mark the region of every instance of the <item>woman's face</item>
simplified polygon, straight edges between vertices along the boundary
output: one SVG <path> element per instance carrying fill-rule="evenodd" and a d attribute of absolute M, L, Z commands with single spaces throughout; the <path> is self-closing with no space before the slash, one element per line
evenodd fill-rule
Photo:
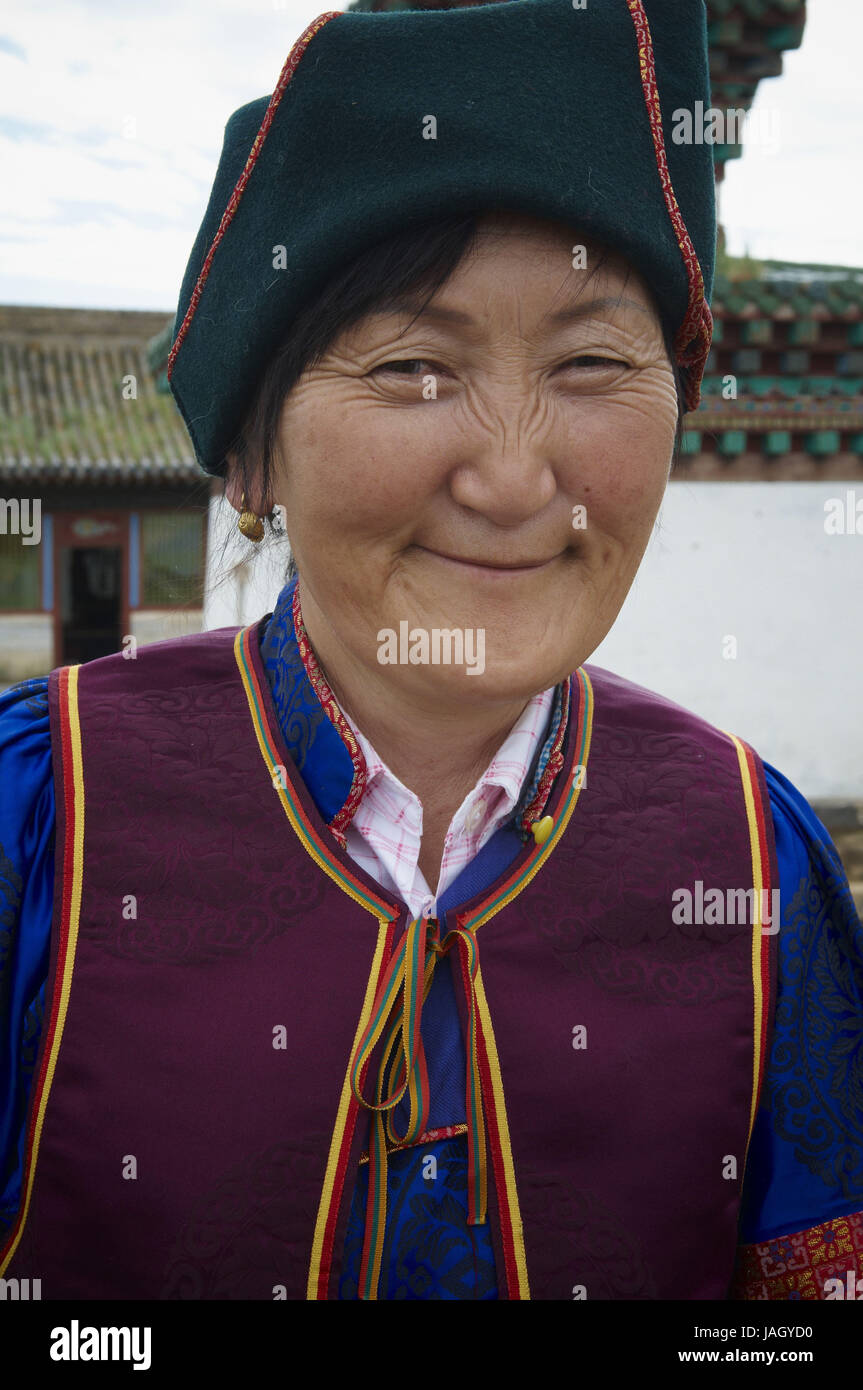
<path fill-rule="evenodd" d="M 573 267 L 575 235 L 564 226 L 510 213 L 481 220 L 478 244 L 413 324 L 413 305 L 392 305 L 346 330 L 290 393 L 282 410 L 274 501 L 284 506 L 309 632 L 324 661 L 342 656 L 409 699 L 442 705 L 523 699 L 554 684 L 589 658 L 617 618 L 647 545 L 669 475 L 677 416 L 675 384 L 656 310 L 642 280 L 614 257 L 590 277 L 600 250 L 587 245 L 587 269 Z M 462 632 L 462 664 L 456 638 L 441 638 L 435 663 L 435 629 Z"/>

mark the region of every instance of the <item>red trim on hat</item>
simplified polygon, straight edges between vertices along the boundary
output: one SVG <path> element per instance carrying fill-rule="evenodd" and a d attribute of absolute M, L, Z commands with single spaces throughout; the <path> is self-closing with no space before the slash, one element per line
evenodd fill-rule
<path fill-rule="evenodd" d="M 712 337 L 713 317 L 704 293 L 704 281 L 698 258 L 684 222 L 673 188 L 668 167 L 651 32 L 642 0 L 626 0 L 636 30 L 642 85 L 655 149 L 657 165 L 668 211 L 685 265 L 689 284 L 689 301 L 686 315 L 676 335 L 675 348 L 678 365 L 684 369 L 686 406 L 692 412 L 699 404 L 701 383 Z"/>
<path fill-rule="evenodd" d="M 168 358 L 167 375 L 170 380 L 177 355 L 187 333 L 199 302 L 204 285 L 208 277 L 216 250 L 233 218 L 287 86 L 295 72 L 312 38 L 331 20 L 341 15 L 343 11 L 327 11 L 318 16 L 304 31 L 293 46 L 283 67 L 242 172 L 234 188 L 198 277 L 185 315 Z"/>

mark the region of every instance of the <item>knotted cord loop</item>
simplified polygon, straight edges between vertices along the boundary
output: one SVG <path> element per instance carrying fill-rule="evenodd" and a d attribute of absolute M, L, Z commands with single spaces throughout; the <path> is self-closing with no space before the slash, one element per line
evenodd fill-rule
<path fill-rule="evenodd" d="M 422 1009 L 429 993 L 437 963 L 455 948 L 459 955 L 468 999 L 468 1034 L 466 1052 L 466 1105 L 468 1152 L 468 1224 L 484 1225 L 487 1218 L 487 1171 L 484 1109 L 477 1053 L 477 1014 L 475 983 L 480 963 L 475 935 L 462 927 L 453 928 L 441 941 L 439 924 L 436 918 L 417 918 L 410 924 L 379 985 L 369 1023 L 354 1052 L 349 1071 L 354 1099 L 373 1115 L 369 1154 L 369 1181 L 363 1249 L 359 1282 L 361 1299 L 373 1300 L 378 1297 L 387 1212 L 387 1146 L 408 1145 L 418 1142 L 428 1127 L 429 1103 L 428 1073 L 421 1031 Z M 365 1075 L 373 1053 L 382 1037 L 383 1043 L 373 1101 L 362 1094 Z M 404 1134 L 399 1134 L 393 1112 L 407 1094 L 410 1112 Z"/>

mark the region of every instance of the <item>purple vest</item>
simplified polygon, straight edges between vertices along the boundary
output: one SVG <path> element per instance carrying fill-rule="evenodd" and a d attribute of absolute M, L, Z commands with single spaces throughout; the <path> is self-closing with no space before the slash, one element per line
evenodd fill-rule
<path fill-rule="evenodd" d="M 353 863 L 322 821 L 284 747 L 259 657 L 257 625 L 238 637 L 227 628 L 52 672 L 49 693 L 57 799 L 55 903 L 45 1025 L 31 1107 L 25 1193 L 6 1275 L 41 1278 L 43 1298 L 252 1299 L 336 1298 L 347 1213 L 369 1126 L 345 1079 L 351 1054 L 381 974 L 408 923 L 407 909 Z M 489 1212 L 502 1298 L 706 1299 L 727 1297 L 733 1273 L 743 1172 L 770 1027 L 776 936 L 749 922 L 698 922 L 698 893 L 778 886 L 770 810 L 760 760 L 749 748 L 670 702 L 595 667 L 576 677 L 562 770 L 546 808 L 556 830 L 542 851 L 532 840 L 492 888 L 447 914 L 446 927 L 475 924 L 481 969 L 480 1059 L 489 1148 Z M 695 922 L 672 920 L 680 889 L 692 892 Z M 274 786 L 273 762 L 287 768 L 286 788 Z"/>

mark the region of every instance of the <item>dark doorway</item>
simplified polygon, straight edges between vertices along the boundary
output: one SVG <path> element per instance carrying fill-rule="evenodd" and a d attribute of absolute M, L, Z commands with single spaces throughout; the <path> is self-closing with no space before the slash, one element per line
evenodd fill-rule
<path fill-rule="evenodd" d="M 122 590 L 122 548 L 105 546 L 77 547 L 61 549 L 61 664 L 85 662 L 119 650 L 121 643 Z"/>

